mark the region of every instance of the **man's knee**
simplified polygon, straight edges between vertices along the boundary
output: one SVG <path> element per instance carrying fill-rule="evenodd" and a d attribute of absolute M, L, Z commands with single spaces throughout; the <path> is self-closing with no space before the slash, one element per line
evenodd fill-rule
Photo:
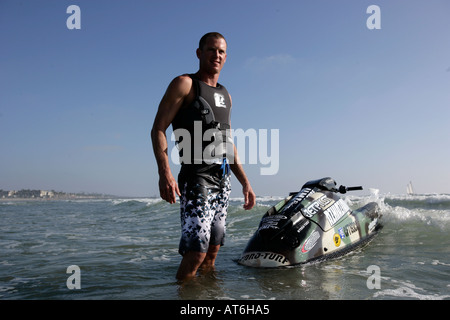
<path fill-rule="evenodd" d="M 190 278 L 194 277 L 198 269 L 205 259 L 207 253 L 197 252 L 193 251 L 189 251 L 184 254 L 177 273 L 176 278 L 179 280 L 186 280 Z"/>
<path fill-rule="evenodd" d="M 212 255 L 216 256 L 220 248 L 220 245 L 210 245 L 208 248 L 207 254 L 208 256 Z"/>
<path fill-rule="evenodd" d="M 220 245 L 210 245 L 206 254 L 205 258 L 203 262 L 203 265 L 209 265 L 213 266 L 215 262 L 215 260 L 218 254 L 220 247 Z"/>
<path fill-rule="evenodd" d="M 201 264 L 207 254 L 208 253 L 192 251 L 189 251 L 184 254 L 183 259 L 191 264 Z"/>

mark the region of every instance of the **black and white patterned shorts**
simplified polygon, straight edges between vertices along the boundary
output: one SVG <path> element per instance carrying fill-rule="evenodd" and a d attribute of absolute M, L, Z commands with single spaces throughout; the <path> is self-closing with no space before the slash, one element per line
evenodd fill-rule
<path fill-rule="evenodd" d="M 229 197 L 231 190 L 230 175 L 224 176 L 219 188 L 212 188 L 198 183 L 192 184 L 185 182 L 181 185 L 180 209 L 182 233 L 178 252 L 182 255 L 189 251 L 202 252 L 207 252 L 209 245 L 223 245 L 225 236 L 226 226 L 226 221 Z"/>

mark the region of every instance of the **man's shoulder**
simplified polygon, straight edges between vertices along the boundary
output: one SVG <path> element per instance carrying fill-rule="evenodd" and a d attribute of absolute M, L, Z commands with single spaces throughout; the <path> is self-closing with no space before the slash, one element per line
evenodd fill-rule
<path fill-rule="evenodd" d="M 172 80 L 172 83 L 183 86 L 184 85 L 192 85 L 192 81 L 193 81 L 189 74 L 183 74 L 176 77 Z"/>
<path fill-rule="evenodd" d="M 185 74 L 177 76 L 173 79 L 169 85 L 169 86 L 168 92 L 174 93 L 178 95 L 186 96 L 190 94 L 192 90 L 192 84 L 193 84 L 192 80 L 190 76 L 186 74 Z"/>

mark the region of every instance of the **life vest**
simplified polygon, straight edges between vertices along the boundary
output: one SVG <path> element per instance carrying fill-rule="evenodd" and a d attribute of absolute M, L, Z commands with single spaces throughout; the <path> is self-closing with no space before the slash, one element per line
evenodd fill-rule
<path fill-rule="evenodd" d="M 203 164 L 222 163 L 229 156 L 232 149 L 232 143 L 230 131 L 231 100 L 225 87 L 218 83 L 216 87 L 210 86 L 196 78 L 195 75 L 189 74 L 192 79 L 195 92 L 195 97 L 192 103 L 188 107 L 180 109 L 172 123 L 176 142 L 179 148 L 180 160 L 180 164 Z M 184 140 L 187 133 L 190 137 L 189 141 Z M 201 133 L 201 138 L 197 136 Z"/>

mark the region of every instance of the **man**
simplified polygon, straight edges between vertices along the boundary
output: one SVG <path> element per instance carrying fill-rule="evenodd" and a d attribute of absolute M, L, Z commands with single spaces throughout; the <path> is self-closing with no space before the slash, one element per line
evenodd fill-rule
<path fill-rule="evenodd" d="M 225 221 L 228 205 L 228 197 L 230 193 L 230 175 L 227 168 L 230 168 L 242 186 L 245 200 L 244 209 L 249 210 L 255 205 L 255 195 L 239 160 L 236 148 L 233 144 L 231 154 L 222 152 L 229 147 L 226 143 L 230 127 L 231 98 L 224 86 L 218 83 L 219 76 L 227 57 L 227 44 L 225 39 L 220 33 L 207 33 L 201 39 L 196 53 L 199 60 L 199 70 L 195 74 L 178 76 L 170 84 L 159 105 L 151 133 L 154 151 L 158 167 L 160 196 L 170 203 L 176 203 L 176 195 L 180 196 L 180 209 L 182 229 L 179 251 L 183 257 L 176 276 L 181 281 L 194 277 L 198 269 L 212 269 L 220 247 L 224 243 L 225 229 Z M 179 146 L 183 145 L 180 151 L 181 168 L 177 184 L 169 167 L 167 138 L 165 132 L 171 123 L 175 132 L 184 133 L 182 139 L 178 139 Z M 205 147 L 206 142 L 202 139 L 200 145 L 194 136 L 200 127 L 203 138 L 209 130 L 213 130 L 212 139 L 217 141 Z M 227 161 L 228 156 L 233 161 Z"/>

